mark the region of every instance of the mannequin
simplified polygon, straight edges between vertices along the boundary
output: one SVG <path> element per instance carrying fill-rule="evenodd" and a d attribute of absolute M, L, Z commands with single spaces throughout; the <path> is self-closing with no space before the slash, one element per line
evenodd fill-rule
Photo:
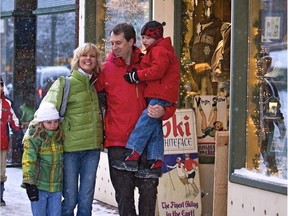
<path fill-rule="evenodd" d="M 209 18 L 200 21 L 197 26 L 196 34 L 192 36 L 189 44 L 191 48 L 190 51 L 190 57 L 194 65 L 191 72 L 194 79 L 198 86 L 198 93 L 202 95 L 212 95 L 213 93 L 211 78 L 211 59 L 214 52 L 220 40 L 222 40 L 222 36 L 220 30 L 223 22 L 212 14 Z"/>
<path fill-rule="evenodd" d="M 283 115 L 280 108 L 281 108 L 280 100 L 277 87 L 271 77 L 267 76 L 267 72 L 271 71 L 272 58 L 268 56 L 265 56 L 260 59 L 261 72 L 260 76 L 263 77 L 262 85 L 260 87 L 260 117 L 261 137 L 261 141 L 260 152 L 266 166 L 268 175 L 278 172 L 275 150 L 273 150 L 278 143 L 276 142 L 285 142 L 286 130 L 284 119 Z M 277 126 L 279 133 L 279 137 L 275 137 L 275 130 Z"/>

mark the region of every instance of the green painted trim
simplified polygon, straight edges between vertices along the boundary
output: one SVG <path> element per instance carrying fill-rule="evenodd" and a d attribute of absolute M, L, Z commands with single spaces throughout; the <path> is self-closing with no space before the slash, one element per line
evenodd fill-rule
<path fill-rule="evenodd" d="M 255 188 L 262 190 L 273 192 L 285 195 L 287 195 L 287 187 L 283 186 L 282 187 L 278 185 L 272 183 L 262 182 L 257 181 L 253 179 L 244 178 L 243 176 L 240 176 L 236 174 L 232 174 L 231 176 L 230 174 L 230 181 L 235 183 L 250 187 Z"/>
<path fill-rule="evenodd" d="M 85 24 L 84 29 L 85 33 L 84 37 L 84 41 L 96 44 L 96 1 L 94 0 L 86 0 L 85 5 Z"/>
<path fill-rule="evenodd" d="M 152 20 L 153 16 L 152 18 L 153 8 L 153 0 L 149 0 L 149 20 Z"/>
<path fill-rule="evenodd" d="M 231 43 L 231 84 L 232 84 L 230 101 L 231 105 L 230 112 L 230 141 L 231 145 L 230 152 L 231 157 L 230 160 L 230 169 L 236 169 L 240 168 L 245 167 L 246 153 L 246 113 L 247 97 L 246 99 L 247 91 L 247 75 L 248 67 L 247 69 L 248 47 L 248 27 L 249 17 L 248 0 L 244 0 L 240 2 L 232 2 L 232 14 L 235 14 L 232 16 Z M 245 16 L 242 15 L 246 12 Z M 230 170 L 231 174 L 232 170 Z"/>
<path fill-rule="evenodd" d="M 232 1 L 232 13 L 231 45 L 231 76 L 230 117 L 230 149 L 229 172 L 229 181 L 235 183 L 245 185 L 251 187 L 282 194 L 287 194 L 287 187 L 276 185 L 275 184 L 247 178 L 234 174 L 234 170 L 245 167 L 246 161 L 246 141 L 247 99 L 247 87 L 248 59 L 248 25 L 250 21 L 249 16 L 249 0 L 235 1 Z"/>
<path fill-rule="evenodd" d="M 181 9 L 182 1 L 174 1 L 174 38 L 173 42 L 176 55 L 180 58 L 181 58 L 181 25 Z"/>
<path fill-rule="evenodd" d="M 51 14 L 56 13 L 67 12 L 71 11 L 71 12 L 76 10 L 78 9 L 78 5 L 74 4 L 72 5 L 68 5 L 55 7 L 45 8 L 39 8 L 33 11 L 33 14 L 38 15 Z"/>
<path fill-rule="evenodd" d="M 2 12 L 1 11 L 0 16 L 1 20 L 3 18 L 11 17 L 13 14 L 13 12 L 12 11 L 5 11 L 7 12 Z"/>

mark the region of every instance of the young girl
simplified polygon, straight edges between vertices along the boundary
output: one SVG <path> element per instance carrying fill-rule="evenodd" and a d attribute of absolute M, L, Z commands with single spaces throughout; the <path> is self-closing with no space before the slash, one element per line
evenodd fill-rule
<path fill-rule="evenodd" d="M 63 141 L 64 137 L 63 132 L 59 124 L 59 113 L 53 104 L 48 102 L 42 102 L 36 113 L 36 116 L 34 120 L 35 124 L 29 126 L 28 131 L 27 131 L 23 140 L 24 145 L 24 149 L 22 161 L 23 175 L 23 182 L 21 186 L 25 188 L 28 196 L 31 202 L 31 207 L 33 215 L 36 216 L 42 215 L 57 216 L 61 216 L 61 203 L 63 183 L 62 171 L 63 167 Z"/>

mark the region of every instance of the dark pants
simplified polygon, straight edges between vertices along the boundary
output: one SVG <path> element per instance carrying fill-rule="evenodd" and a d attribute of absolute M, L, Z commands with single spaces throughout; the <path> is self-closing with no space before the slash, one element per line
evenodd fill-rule
<path fill-rule="evenodd" d="M 5 191 L 4 186 L 4 182 L 1 182 L 1 199 L 3 199 L 4 189 Z"/>
<path fill-rule="evenodd" d="M 115 160 L 120 160 L 122 156 L 126 149 L 122 147 L 109 147 L 108 152 L 109 164 L 111 181 L 115 190 L 116 196 L 116 200 L 118 204 L 118 210 L 120 216 L 136 216 L 136 213 L 134 201 L 134 190 L 136 186 L 139 191 L 139 216 L 155 216 L 156 201 L 157 195 L 157 187 L 160 179 L 154 178 L 137 178 L 134 176 L 134 172 L 125 171 L 116 169 L 111 166 L 111 161 L 117 159 Z M 146 158 L 146 151 L 142 155 L 140 159 L 140 163 L 139 168 L 143 167 L 147 161 Z"/>

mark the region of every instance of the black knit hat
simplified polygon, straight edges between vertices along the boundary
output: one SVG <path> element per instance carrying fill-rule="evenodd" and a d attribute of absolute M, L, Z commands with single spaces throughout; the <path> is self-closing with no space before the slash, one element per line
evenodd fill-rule
<path fill-rule="evenodd" d="M 144 35 L 149 36 L 157 40 L 163 37 L 163 26 L 167 25 L 166 24 L 164 21 L 162 24 L 156 21 L 148 21 L 143 27 L 141 31 L 141 35 Z"/>
<path fill-rule="evenodd" d="M 4 83 L 2 77 L 0 79 L 0 85 L 3 86 L 4 86 Z"/>

